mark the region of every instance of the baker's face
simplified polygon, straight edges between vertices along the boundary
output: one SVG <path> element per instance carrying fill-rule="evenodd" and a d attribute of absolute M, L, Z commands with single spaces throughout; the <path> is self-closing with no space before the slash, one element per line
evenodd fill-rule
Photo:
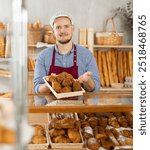
<path fill-rule="evenodd" d="M 72 36 L 74 29 L 73 25 L 71 23 L 70 19 L 66 17 L 60 17 L 56 19 L 55 19 L 53 28 L 54 36 L 56 37 L 56 41 L 57 41 L 62 44 L 65 44 L 71 41 L 72 37 Z"/>

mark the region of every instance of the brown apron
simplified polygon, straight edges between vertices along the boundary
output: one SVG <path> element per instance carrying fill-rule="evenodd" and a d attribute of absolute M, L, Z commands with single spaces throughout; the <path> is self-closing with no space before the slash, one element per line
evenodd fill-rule
<path fill-rule="evenodd" d="M 49 71 L 49 75 L 52 73 L 58 74 L 64 72 L 68 72 L 66 73 L 72 74 L 72 75 L 76 80 L 78 77 L 78 66 L 76 64 L 77 57 L 76 52 L 76 47 L 74 44 L 74 55 L 73 60 L 74 58 L 73 62 L 74 60 L 74 65 L 73 66 L 68 68 L 64 68 L 59 66 L 55 66 L 55 54 L 56 52 L 55 47 L 53 51 L 52 64 L 50 66 Z"/>

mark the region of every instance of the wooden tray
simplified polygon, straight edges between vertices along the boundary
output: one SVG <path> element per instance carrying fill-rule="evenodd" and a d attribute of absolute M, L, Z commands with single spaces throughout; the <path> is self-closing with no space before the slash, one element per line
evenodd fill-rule
<path fill-rule="evenodd" d="M 42 125 L 44 127 L 46 136 L 47 142 L 43 144 L 30 144 L 29 142 L 28 147 L 28 149 L 31 150 L 36 150 L 40 149 L 38 150 L 44 149 L 48 149 L 49 144 L 49 140 L 48 129 L 48 125 L 47 124 L 37 123 L 32 123 L 29 125 Z"/>
<path fill-rule="evenodd" d="M 64 93 L 57 93 L 46 80 L 46 76 L 44 77 L 43 78 L 43 79 L 46 84 L 50 90 L 55 96 L 57 99 L 63 98 L 70 97 L 80 96 L 84 94 L 82 93 L 85 93 L 85 89 L 84 91 L 83 87 L 81 91 L 70 92 Z"/>
<path fill-rule="evenodd" d="M 82 149 L 84 144 L 83 137 L 81 132 L 81 128 L 79 128 L 79 132 L 81 137 L 81 143 L 53 143 L 51 139 L 51 136 L 49 135 L 50 144 L 52 148 L 61 149 L 69 149 L 67 150 L 76 149 Z M 77 113 L 70 113 L 74 115 L 70 118 L 73 118 L 77 120 L 79 120 Z M 49 115 L 51 121 L 52 117 L 50 114 L 50 117 Z"/>

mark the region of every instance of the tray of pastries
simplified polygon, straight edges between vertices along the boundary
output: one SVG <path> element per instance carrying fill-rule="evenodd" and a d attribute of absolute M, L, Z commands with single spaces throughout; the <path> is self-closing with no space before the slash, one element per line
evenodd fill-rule
<path fill-rule="evenodd" d="M 101 150 L 133 150 L 133 117 L 131 113 L 129 112 L 123 113 L 125 112 L 118 112 L 116 113 L 78 113 L 78 116 L 81 126 L 82 135 L 85 142 L 85 144 L 88 149 Z"/>
<path fill-rule="evenodd" d="M 57 99 L 69 97 L 79 96 L 83 95 L 83 94 L 85 91 L 82 87 L 80 82 L 74 79 L 72 75 L 68 73 L 64 72 L 61 73 L 57 75 L 53 74 L 52 74 L 48 76 L 43 77 L 43 79 L 46 84 L 50 90 L 55 96 Z"/>
<path fill-rule="evenodd" d="M 30 150 L 35 149 L 33 150 L 42 149 L 48 149 L 49 144 L 48 131 L 48 126 L 45 124 L 31 124 L 34 129 L 34 133 L 30 142 L 28 145 L 28 149 L 32 149 Z"/>
<path fill-rule="evenodd" d="M 52 148 L 67 148 L 71 149 L 72 148 L 82 148 L 83 146 L 83 140 L 81 132 L 80 123 L 78 119 L 77 121 L 77 115 L 74 113 L 58 113 L 54 114 L 51 114 L 50 117 L 51 118 L 49 126 L 49 130 L 50 144 Z"/>

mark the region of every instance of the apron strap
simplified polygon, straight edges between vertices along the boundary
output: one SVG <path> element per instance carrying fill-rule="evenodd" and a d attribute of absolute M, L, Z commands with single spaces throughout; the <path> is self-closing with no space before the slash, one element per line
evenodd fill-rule
<path fill-rule="evenodd" d="M 76 66 L 76 47 L 74 43 L 74 66 Z"/>
<path fill-rule="evenodd" d="M 55 60 L 55 46 L 53 50 L 53 51 L 52 64 L 50 65 L 54 66 Z"/>

